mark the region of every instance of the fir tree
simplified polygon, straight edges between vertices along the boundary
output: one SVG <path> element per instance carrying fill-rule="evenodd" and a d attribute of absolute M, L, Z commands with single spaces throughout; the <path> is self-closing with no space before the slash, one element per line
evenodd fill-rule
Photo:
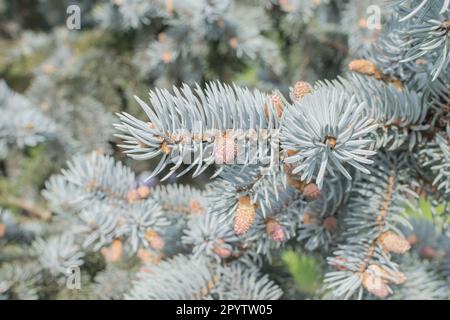
<path fill-rule="evenodd" d="M 33 19 L 25 20 L 15 2 L 0 0 L 1 34 L 0 95 L 0 299 L 297 299 L 448 299 L 450 295 L 450 151 L 449 56 L 450 6 L 449 0 L 337 1 L 266 0 L 252 1 L 110 0 L 79 3 L 84 16 L 82 30 L 74 33 L 65 28 L 54 1 L 41 1 L 28 9 Z M 317 275 L 307 289 L 297 286 L 294 280 L 312 265 Z M 301 271 L 287 272 L 285 252 L 297 253 Z M 71 290 L 66 279 L 76 276 L 81 290 Z M 380 17 L 369 16 L 368 6 L 380 9 Z M 18 23 L 7 16 L 18 15 Z"/>

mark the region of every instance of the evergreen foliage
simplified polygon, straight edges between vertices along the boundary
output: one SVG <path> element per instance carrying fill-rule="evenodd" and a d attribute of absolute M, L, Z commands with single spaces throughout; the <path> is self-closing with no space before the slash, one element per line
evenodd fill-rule
<path fill-rule="evenodd" d="M 42 0 L 28 8 L 31 19 L 25 19 L 15 1 L 0 0 L 0 243 L 0 299 L 298 299 L 449 299 L 450 293 L 450 117 L 449 73 L 450 2 L 446 0 L 339 1 L 277 0 L 214 1 L 206 0 L 134 0 L 78 1 L 82 14 L 82 30 L 68 30 L 58 10 L 67 8 L 67 3 Z M 77 278 L 79 289 L 72 289 L 68 281 Z"/>

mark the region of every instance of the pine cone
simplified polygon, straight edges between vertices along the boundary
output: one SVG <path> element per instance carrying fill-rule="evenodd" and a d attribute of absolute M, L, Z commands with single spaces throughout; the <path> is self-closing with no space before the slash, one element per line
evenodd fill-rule
<path fill-rule="evenodd" d="M 301 81 L 299 81 L 295 83 L 292 93 L 292 98 L 294 101 L 298 101 L 308 94 L 312 92 L 312 86 L 307 82 Z"/>
<path fill-rule="evenodd" d="M 285 236 L 283 228 L 275 219 L 271 218 L 267 220 L 266 225 L 266 232 L 274 241 L 278 242 L 282 242 L 285 240 Z"/>
<path fill-rule="evenodd" d="M 272 94 L 270 97 L 272 104 L 275 110 L 275 112 L 278 118 L 279 118 L 282 116 L 283 112 L 283 105 L 281 97 L 277 94 Z M 267 120 L 268 119 L 270 118 L 269 106 L 267 104 L 264 108 L 264 112 Z"/>
<path fill-rule="evenodd" d="M 144 236 L 145 238 L 149 243 L 152 248 L 156 250 L 161 250 L 164 246 L 164 241 L 162 238 L 156 231 L 149 229 L 145 234 Z"/>
<path fill-rule="evenodd" d="M 115 262 L 119 260 L 121 258 L 122 254 L 122 246 L 123 248 L 122 241 L 119 239 L 115 239 L 109 247 L 105 247 L 101 249 L 101 253 L 107 262 Z"/>
<path fill-rule="evenodd" d="M 307 200 L 311 201 L 314 200 L 318 199 L 320 197 L 321 193 L 318 187 L 315 183 L 308 183 L 303 189 L 303 194 Z"/>
<path fill-rule="evenodd" d="M 236 210 L 234 222 L 234 230 L 237 235 L 241 235 L 245 233 L 249 230 L 252 225 L 254 221 L 256 216 L 256 212 L 255 205 L 251 203 L 251 199 L 247 196 L 242 196 L 239 200 L 238 206 Z"/>
<path fill-rule="evenodd" d="M 231 256 L 232 253 L 230 249 L 225 246 L 224 245 L 224 240 L 219 238 L 213 246 L 213 252 L 217 254 L 220 257 L 225 259 Z"/>
<path fill-rule="evenodd" d="M 429 246 L 425 246 L 420 250 L 420 254 L 422 258 L 426 259 L 431 260 L 436 257 L 436 251 L 433 247 Z"/>
<path fill-rule="evenodd" d="M 375 64 L 370 61 L 364 59 L 360 59 L 358 60 L 354 60 L 350 62 L 348 66 L 350 70 L 358 73 L 370 76 L 374 76 L 377 80 L 382 78 L 382 74 Z"/>
<path fill-rule="evenodd" d="M 386 298 L 389 294 L 393 293 L 391 289 L 380 276 L 376 275 L 375 273 L 370 270 L 367 270 L 363 273 L 362 278 L 362 285 L 371 293 L 380 298 Z"/>
<path fill-rule="evenodd" d="M 397 254 L 402 254 L 409 250 L 411 247 L 410 243 L 404 238 L 390 231 L 386 231 L 388 232 L 385 232 L 380 236 L 378 241 L 385 251 L 390 252 L 399 253 Z"/>
<path fill-rule="evenodd" d="M 148 186 L 144 185 L 143 185 L 139 187 L 138 186 L 137 193 L 141 199 L 144 199 L 148 197 L 150 193 L 150 188 Z"/>

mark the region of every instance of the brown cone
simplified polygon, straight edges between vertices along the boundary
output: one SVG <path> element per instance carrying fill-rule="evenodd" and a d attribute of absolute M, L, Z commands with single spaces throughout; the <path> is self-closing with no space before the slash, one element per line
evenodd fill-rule
<path fill-rule="evenodd" d="M 383 233 L 380 237 L 378 241 L 385 251 L 390 252 L 401 254 L 402 254 L 408 251 L 411 247 L 410 243 L 404 238 L 390 231 L 388 231 Z"/>
<path fill-rule="evenodd" d="M 392 292 L 390 288 L 382 278 L 371 271 L 367 270 L 363 273 L 362 278 L 362 285 L 371 293 L 380 298 L 385 298 Z"/>
<path fill-rule="evenodd" d="M 358 60 L 354 60 L 350 62 L 348 66 L 350 70 L 358 73 L 370 76 L 374 76 L 376 78 L 381 78 L 381 73 L 378 69 L 376 65 L 370 61 L 364 59 L 360 59 Z"/>
<path fill-rule="evenodd" d="M 121 258 L 122 254 L 122 241 L 119 239 L 115 239 L 109 247 L 105 247 L 101 249 L 101 253 L 105 259 L 105 260 L 109 262 L 113 262 L 117 261 Z"/>
<path fill-rule="evenodd" d="M 304 187 L 303 192 L 303 194 L 306 198 L 308 200 L 315 200 L 320 197 L 321 193 L 318 187 L 315 183 L 309 183 Z"/>
<path fill-rule="evenodd" d="M 312 86 L 307 82 L 301 81 L 299 81 L 295 83 L 292 94 L 292 97 L 294 101 L 298 101 L 308 94 L 312 92 Z"/>
<path fill-rule="evenodd" d="M 238 206 L 235 213 L 234 226 L 234 230 L 237 235 L 241 235 L 245 233 L 249 230 L 252 225 L 254 221 L 256 216 L 256 212 L 255 205 L 251 203 L 251 199 L 247 196 L 242 196 L 239 200 Z"/>
<path fill-rule="evenodd" d="M 149 229 L 145 234 L 144 236 L 145 238 L 149 243 L 152 248 L 156 250 L 161 250 L 164 246 L 164 241 L 162 238 L 156 231 Z"/>
<path fill-rule="evenodd" d="M 282 242 L 285 240 L 285 236 L 283 228 L 275 219 L 269 219 L 266 223 L 266 232 L 274 241 L 278 242 Z"/>

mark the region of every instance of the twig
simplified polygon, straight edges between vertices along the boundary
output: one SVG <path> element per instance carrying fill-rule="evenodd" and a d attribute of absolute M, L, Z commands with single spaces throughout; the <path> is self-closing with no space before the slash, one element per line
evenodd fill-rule
<path fill-rule="evenodd" d="M 4 198 L 4 204 L 20 208 L 26 211 L 32 216 L 40 219 L 47 220 L 51 218 L 52 214 L 50 211 L 30 201 L 25 199 L 22 199 L 9 195 Z"/>

